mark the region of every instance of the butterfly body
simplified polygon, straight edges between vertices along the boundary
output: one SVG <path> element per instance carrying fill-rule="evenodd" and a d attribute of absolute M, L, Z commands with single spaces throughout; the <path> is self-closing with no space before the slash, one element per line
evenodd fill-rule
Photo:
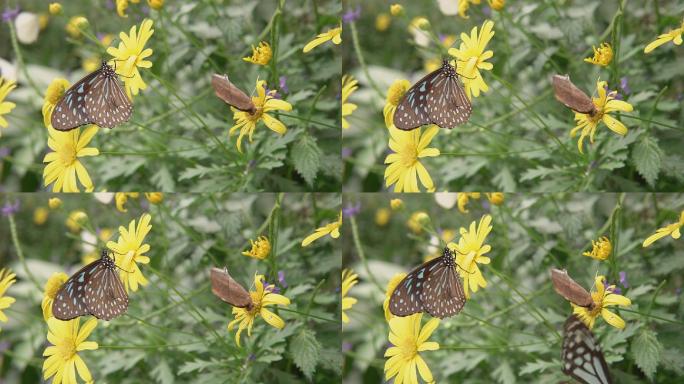
<path fill-rule="evenodd" d="M 568 375 L 585 384 L 611 384 L 612 382 L 609 370 L 599 345 L 595 337 L 586 325 L 573 314 L 566 321 L 564 325 L 564 334 L 561 355 L 562 370 L 564 374 Z"/>
<path fill-rule="evenodd" d="M 60 320 L 70 320 L 77 317 L 90 314 L 100 319 L 110 320 L 126 312 L 128 304 L 128 297 L 118 274 L 114 260 L 108 256 L 107 251 L 103 250 L 101 258 L 87 265 L 73 275 L 67 280 L 56 294 L 52 307 L 53 316 Z"/>
<path fill-rule="evenodd" d="M 435 317 L 442 318 L 455 315 L 460 312 L 466 302 L 464 292 L 460 277 L 456 269 L 454 254 L 446 247 L 442 255 L 419 266 L 409 273 L 398 285 L 393 292 L 389 304 L 390 312 L 397 316 L 407 316 L 420 312 L 426 312 Z"/>
<path fill-rule="evenodd" d="M 56 130 L 67 131 L 88 124 L 96 124 L 102 127 L 111 128 L 127 121 L 131 116 L 133 107 L 125 93 L 116 73 L 112 67 L 104 61 L 99 69 L 89 74 L 69 88 L 56 105 L 51 117 L 51 124 Z"/>
<path fill-rule="evenodd" d="M 566 270 L 561 270 L 553 268 L 551 270 L 551 279 L 556 292 L 567 300 L 579 306 L 594 309 L 594 303 L 591 294 L 579 284 L 572 279 L 568 274 Z"/>
<path fill-rule="evenodd" d="M 210 273 L 212 289 L 212 293 L 223 301 L 228 303 L 235 307 L 251 309 L 253 305 L 253 301 L 249 293 L 227 273 L 227 269 L 221 269 L 213 267 Z"/>
<path fill-rule="evenodd" d="M 568 75 L 552 75 L 552 82 L 556 99 L 572 110 L 576 112 L 593 116 L 597 113 L 596 108 L 591 99 L 588 95 L 574 85 L 571 81 Z"/>
<path fill-rule="evenodd" d="M 465 123 L 469 118 L 472 111 L 472 106 L 459 79 L 455 69 L 447 60 L 443 60 L 442 66 L 424 77 L 410 88 L 399 103 L 394 115 L 393 122 L 396 127 L 403 130 L 411 130 L 427 124 L 435 124 L 443 128 L 450 128 Z"/>
<path fill-rule="evenodd" d="M 247 112 L 253 115 L 256 113 L 256 107 L 250 97 L 232 83 L 229 79 L 227 75 L 223 75 L 213 74 L 211 83 L 217 97 L 218 97 L 225 102 L 230 105 L 241 111 Z"/>

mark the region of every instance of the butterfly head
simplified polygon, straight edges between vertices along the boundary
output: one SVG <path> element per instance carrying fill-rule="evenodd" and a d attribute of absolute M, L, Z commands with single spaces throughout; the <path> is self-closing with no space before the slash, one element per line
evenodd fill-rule
<path fill-rule="evenodd" d="M 107 62 L 103 60 L 102 62 L 100 72 L 106 77 L 116 77 L 116 73 L 114 68 L 108 64 L 107 63 Z"/>
<path fill-rule="evenodd" d="M 453 268 L 455 267 L 455 256 L 452 250 L 447 247 L 445 247 L 442 256 L 447 266 Z"/>
<path fill-rule="evenodd" d="M 102 249 L 101 252 L 101 257 L 103 265 L 108 269 L 115 269 L 116 267 L 115 261 L 109 256 L 110 251 L 107 249 Z"/>
<path fill-rule="evenodd" d="M 442 72 L 443 72 L 449 77 L 454 77 L 456 76 L 456 72 L 455 68 L 451 65 L 448 59 L 443 59 L 442 68 Z"/>

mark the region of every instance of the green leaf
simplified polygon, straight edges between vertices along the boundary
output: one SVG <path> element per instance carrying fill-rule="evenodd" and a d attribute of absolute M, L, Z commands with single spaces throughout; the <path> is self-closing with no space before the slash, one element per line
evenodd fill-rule
<path fill-rule="evenodd" d="M 307 378 L 311 379 L 319 359 L 321 347 L 315 335 L 311 330 L 303 329 L 291 340 L 289 351 L 293 358 L 295 365 L 305 374 Z"/>
<path fill-rule="evenodd" d="M 154 369 L 151 371 L 152 375 L 158 383 L 174 383 L 174 375 L 172 370 L 168 364 L 165 360 L 160 360 Z"/>
<path fill-rule="evenodd" d="M 321 151 L 313 138 L 306 134 L 305 133 L 291 149 L 291 154 L 293 163 L 296 170 L 306 181 L 306 183 L 312 186 L 320 166 Z"/>
<path fill-rule="evenodd" d="M 493 376 L 498 383 L 505 384 L 512 384 L 516 383 L 516 377 L 508 361 L 504 360 L 505 361 L 501 361 L 497 368 L 493 372 Z"/>
<path fill-rule="evenodd" d="M 637 365 L 646 376 L 651 380 L 652 380 L 661 357 L 661 353 L 663 349 L 662 345 L 658 342 L 656 333 L 649 329 L 645 328 L 633 339 L 631 346 L 631 353 Z"/>
<path fill-rule="evenodd" d="M 198 371 L 200 372 L 209 367 L 215 365 L 215 361 L 211 361 L 196 359 L 193 361 L 187 362 L 181 366 L 178 375 L 180 375 L 191 372 Z"/>
<path fill-rule="evenodd" d="M 660 171 L 662 163 L 662 152 L 657 143 L 652 137 L 645 137 L 636 144 L 632 152 L 632 160 L 639 174 L 653 187 Z"/>
<path fill-rule="evenodd" d="M 558 369 L 558 362 L 546 361 L 536 359 L 534 362 L 528 363 L 523 366 L 519 374 L 522 375 L 538 372 L 543 372 L 548 369 Z"/>
<path fill-rule="evenodd" d="M 164 191 L 168 192 L 175 191 L 175 182 L 173 177 L 167 167 L 163 166 L 152 176 L 151 181 L 161 190 L 159 191 Z"/>

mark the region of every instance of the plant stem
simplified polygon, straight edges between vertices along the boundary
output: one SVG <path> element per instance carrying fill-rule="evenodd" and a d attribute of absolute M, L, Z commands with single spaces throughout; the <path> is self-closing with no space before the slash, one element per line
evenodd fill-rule
<path fill-rule="evenodd" d="M 13 244 L 17 253 L 17 255 L 28 277 L 38 290 L 38 291 L 42 291 L 41 286 L 38 281 L 32 273 L 27 264 L 24 255 L 17 233 L 16 226 L 13 214 L 9 214 L 8 218 L 10 226 L 10 230 Z"/>
<path fill-rule="evenodd" d="M 368 265 L 363 248 L 361 244 L 360 239 L 358 233 L 358 228 L 354 217 L 352 214 L 349 218 L 351 225 L 354 244 L 356 248 L 357 253 L 363 264 L 367 274 L 372 283 L 377 287 L 380 292 L 384 293 L 384 289 L 375 278 L 374 274 L 373 274 Z"/>

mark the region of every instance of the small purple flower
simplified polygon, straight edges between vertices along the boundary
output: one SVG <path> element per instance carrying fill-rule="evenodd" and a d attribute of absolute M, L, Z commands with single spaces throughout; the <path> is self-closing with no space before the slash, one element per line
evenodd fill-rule
<path fill-rule="evenodd" d="M 621 294 L 621 291 L 619 287 L 616 287 L 610 288 L 611 283 L 610 285 L 604 278 L 603 282 L 604 288 L 608 293 Z"/>
<path fill-rule="evenodd" d="M 5 204 L 2 208 L 1 211 L 4 217 L 5 216 L 9 216 L 14 214 L 18 212 L 20 207 L 20 202 L 17 198 L 13 204 L 8 201 Z"/>
<path fill-rule="evenodd" d="M 275 99 L 281 99 L 281 98 L 276 89 L 269 89 L 265 83 L 264 82 L 263 86 L 265 90 L 265 93 Z"/>
<path fill-rule="evenodd" d="M 628 82 L 628 78 L 625 76 L 620 79 L 620 88 L 624 94 L 629 94 L 631 93 L 631 89 L 629 87 Z"/>
<path fill-rule="evenodd" d="M 290 93 L 289 92 L 289 89 L 286 82 L 287 82 L 287 77 L 285 76 L 280 76 L 279 79 L 279 87 L 282 92 L 286 94 Z"/>
<path fill-rule="evenodd" d="M 355 205 L 354 205 L 350 203 L 342 210 L 343 212 L 344 217 L 350 217 L 354 216 L 360 212 L 361 208 L 361 203 L 359 202 Z"/>
<path fill-rule="evenodd" d="M 440 33 L 438 36 L 439 40 L 443 43 L 445 40 L 447 36 L 444 34 Z"/>
<path fill-rule="evenodd" d="M 628 288 L 629 287 L 627 279 L 627 276 L 625 271 L 620 271 L 619 274 L 619 279 L 620 283 L 624 288 Z"/>
<path fill-rule="evenodd" d="M 344 341 L 343 340 L 342 347 L 342 352 L 347 352 L 351 350 L 352 350 L 353 346 L 350 342 Z"/>
<path fill-rule="evenodd" d="M 357 10 L 349 9 L 348 8 L 347 12 L 343 14 L 342 18 L 344 22 L 344 23 L 348 23 L 353 22 L 360 18 L 361 10 L 361 8 L 359 4 L 356 9 Z"/>
<path fill-rule="evenodd" d="M 248 361 L 254 361 L 256 359 L 256 355 L 252 353 L 248 356 Z"/>
<path fill-rule="evenodd" d="M 2 13 L 2 17 L 3 21 L 8 22 L 12 21 L 19 15 L 20 11 L 20 7 L 17 5 L 18 6 L 14 9 L 10 9 L 9 7 L 6 7 L 4 12 Z"/>
<path fill-rule="evenodd" d="M 488 6 L 486 6 L 482 8 L 482 10 L 483 14 L 487 17 L 491 17 L 492 11 L 492 9 Z"/>
<path fill-rule="evenodd" d="M 285 275 L 284 271 L 280 270 L 279 272 L 278 270 L 278 281 L 280 285 L 284 288 L 287 288 L 288 286 L 288 285 L 285 279 Z"/>
<path fill-rule="evenodd" d="M 11 150 L 10 147 L 0 147 L 0 159 L 1 159 L 11 154 Z"/>
<path fill-rule="evenodd" d="M 107 0 L 106 5 L 105 3 L 106 8 L 111 10 L 115 9 L 115 5 L 114 0 Z"/>
<path fill-rule="evenodd" d="M 342 151 L 342 158 L 345 159 L 349 158 L 352 154 L 352 149 L 349 147 L 343 147 L 341 153 Z"/>
<path fill-rule="evenodd" d="M 265 279 L 262 279 L 262 282 L 264 286 L 264 291 L 265 291 L 278 294 L 279 292 L 280 294 L 280 289 L 273 284 L 269 284 Z"/>

